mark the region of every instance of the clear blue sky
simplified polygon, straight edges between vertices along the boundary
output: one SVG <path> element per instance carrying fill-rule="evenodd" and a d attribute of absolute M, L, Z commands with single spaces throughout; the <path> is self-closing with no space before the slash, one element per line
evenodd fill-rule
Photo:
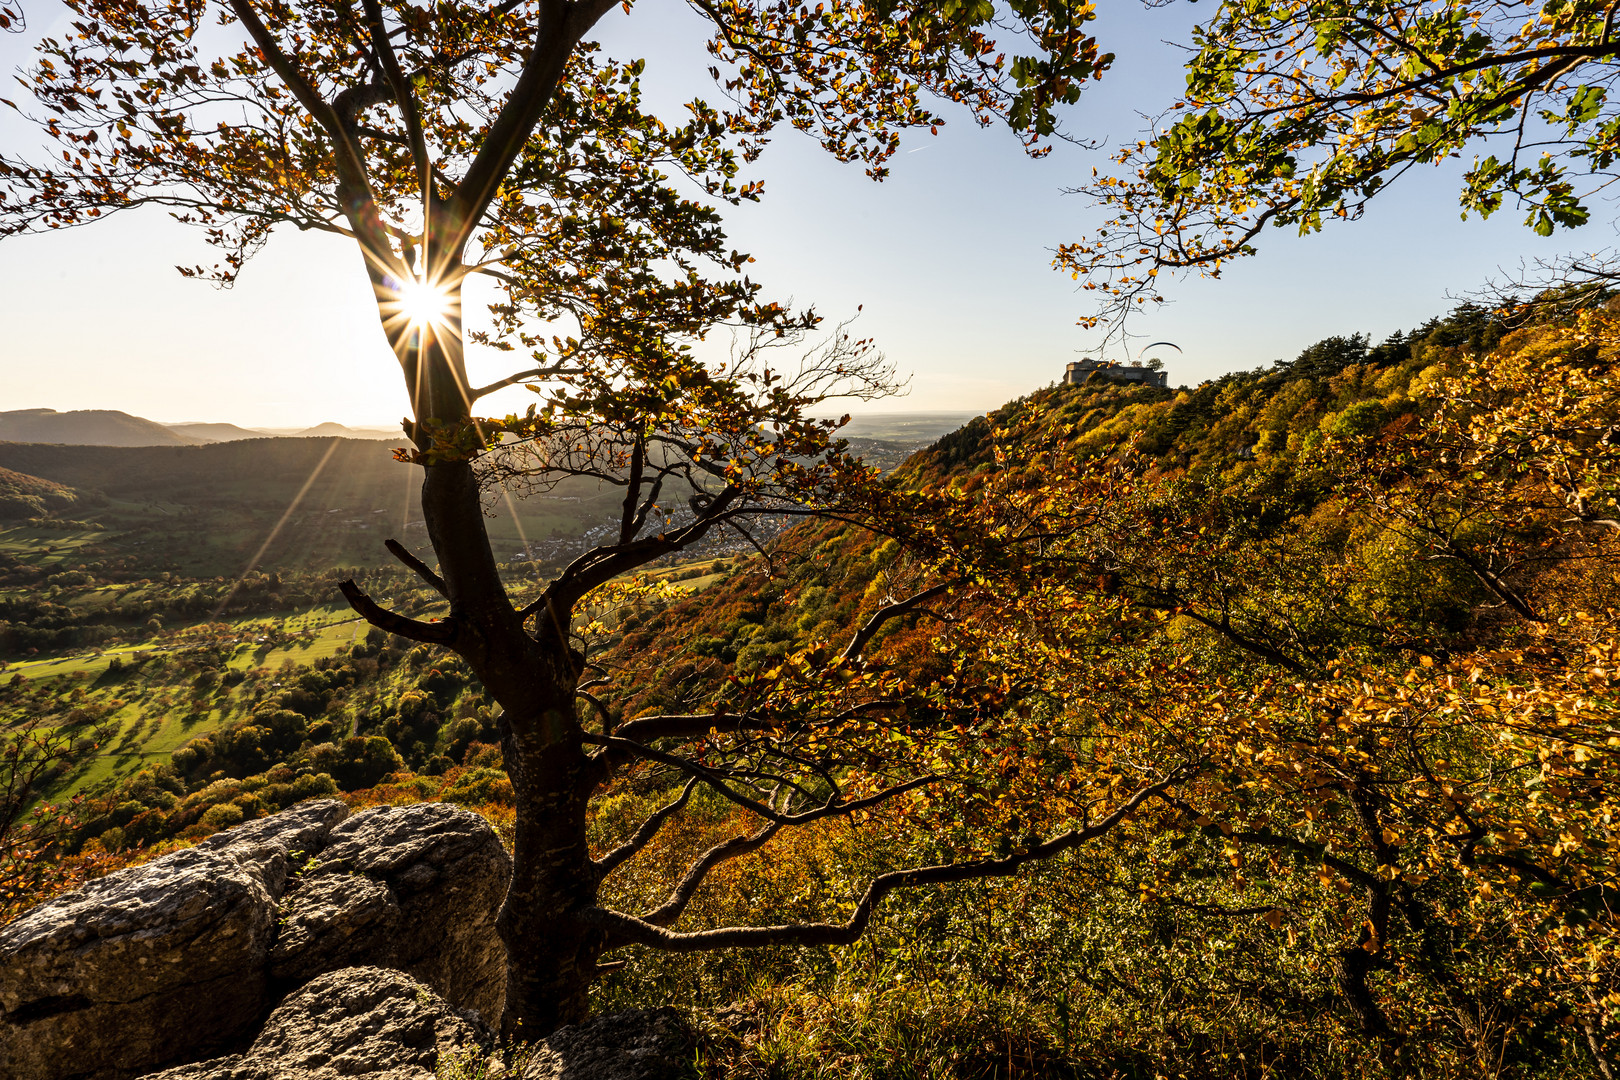
<path fill-rule="evenodd" d="M 936 137 L 911 137 L 884 184 L 870 182 L 859 167 L 840 165 L 798 132 L 782 131 L 755 169 L 767 186 L 764 202 L 729 213 L 733 243 L 757 256 L 754 274 L 770 291 L 839 318 L 865 306 L 858 328 L 914 378 L 910 396 L 866 407 L 866 411 L 983 410 L 1052 381 L 1091 339 L 1073 324 L 1086 301 L 1050 264 L 1052 247 L 1085 234 L 1103 215 L 1080 197 L 1060 194 L 1104 155 L 1068 145 L 1041 161 L 1028 160 L 1011 134 L 957 118 Z M 229 293 L 180 278 L 173 265 L 215 260 L 195 233 L 157 213 L 131 213 L 80 230 L 0 242 L 0 408 L 116 408 L 164 421 L 203 420 L 267 426 L 392 423 L 406 409 L 396 366 L 381 337 L 357 253 L 346 240 L 279 233 Z M 1498 267 L 1572 248 L 1606 246 L 1609 222 L 1544 240 L 1528 232 L 1510 210 L 1487 222 L 1458 220 L 1455 167 L 1403 179 L 1362 221 L 1304 239 L 1279 231 L 1263 239 L 1262 253 L 1215 281 L 1186 281 L 1167 290 L 1174 303 L 1144 319 L 1137 329 L 1183 347 L 1170 364 L 1173 385 L 1287 357 L 1326 335 L 1364 331 L 1378 338 L 1447 310 L 1451 295 L 1476 287 Z M 1162 39 L 1182 40 L 1200 8 L 1146 9 L 1124 2 L 1098 21 L 1098 34 L 1119 61 L 1065 120 L 1071 134 L 1109 144 L 1134 139 L 1182 86 L 1177 51 Z M 643 0 L 628 17 L 615 9 L 601 30 L 612 54 L 647 56 L 650 101 L 669 110 L 693 94 L 715 95 L 705 75 L 700 22 L 678 0 Z M 43 0 L 26 0 L 32 27 L 26 38 L 0 34 L 0 68 L 9 71 L 28 60 L 27 40 L 63 27 L 62 10 Z M 0 142 L 12 150 L 33 144 L 29 128 L 0 118 Z M 506 374 L 506 359 L 473 353 L 474 380 Z M 487 408 L 520 407 L 533 398 L 511 390 Z"/>

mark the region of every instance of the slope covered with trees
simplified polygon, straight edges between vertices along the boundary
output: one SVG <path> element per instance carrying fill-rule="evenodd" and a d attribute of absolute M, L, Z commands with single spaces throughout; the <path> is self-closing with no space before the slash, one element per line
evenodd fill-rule
<path fill-rule="evenodd" d="M 732 956 L 620 945 L 592 994 L 600 1005 L 670 1001 L 718 1011 L 704 1052 L 713 1068 L 743 1075 L 884 1073 L 1102 1075 L 1175 1065 L 1189 1076 L 1607 1075 L 1615 1067 L 1620 964 L 1613 945 L 1615 766 L 1615 426 L 1620 420 L 1615 317 L 1606 311 L 1518 326 L 1466 309 L 1374 347 L 1356 337 L 1321 341 L 1295 359 L 1178 392 L 1096 381 L 1039 391 L 941 440 L 884 481 L 894 517 L 800 525 L 751 559 L 702 568 L 703 578 L 620 584 L 575 619 L 571 640 L 604 685 L 581 690 L 598 730 L 631 732 L 686 715 L 759 717 L 757 728 L 697 734 L 694 759 L 736 737 L 762 755 L 802 689 L 849 677 L 864 655 L 906 678 L 879 718 L 815 725 L 801 741 L 834 784 L 930 756 L 935 780 L 847 815 L 790 829 L 652 756 L 593 798 L 587 823 L 594 858 L 640 845 L 604 887 L 603 902 L 688 935 L 766 922 L 833 925 L 862 911 L 870 881 L 967 852 L 1004 872 L 898 892 L 866 908 L 866 936 L 851 946 L 782 941 Z M 93 686 L 14 684 L 6 707 L 91 737 L 113 703 L 170 686 L 220 719 L 177 751 L 85 800 L 60 842 L 64 873 L 91 872 L 324 790 L 358 801 L 448 798 L 478 806 L 508 829 L 515 796 L 500 770 L 494 705 L 473 674 L 444 650 L 374 636 L 315 664 L 256 671 L 249 655 L 200 646 Z M 1134 791 L 1151 791 L 1086 842 L 1044 850 L 1063 829 L 1090 830 Z M 694 735 L 644 736 L 655 752 Z"/>
<path fill-rule="evenodd" d="M 67 510 L 80 500 L 79 494 L 69 487 L 35 476 L 0 468 L 0 520 L 10 520 L 42 517 L 49 513 Z"/>
<path fill-rule="evenodd" d="M 951 589 L 873 638 L 922 678 L 952 679 L 973 666 L 1002 691 L 997 706 L 1037 719 L 1014 746 L 986 744 L 1004 771 L 963 784 L 951 809 L 910 808 L 943 831 L 997 821 L 1008 853 L 1039 842 L 1039 822 L 974 804 L 1016 805 L 1018 778 L 1037 761 L 1049 805 L 1083 808 L 1107 787 L 1172 772 L 1176 785 L 1109 835 L 1018 885 L 961 887 L 939 904 L 906 905 L 861 961 L 780 957 L 770 977 L 859 993 L 880 970 L 920 982 L 894 996 L 945 1029 L 996 1005 L 1042 1014 L 1048 1054 L 1058 1030 L 1142 1062 L 1197 1061 L 1213 1075 L 1606 1074 L 1611 1066 L 1614 706 L 1612 687 L 1614 326 L 1607 313 L 1513 330 L 1469 309 L 1374 349 L 1358 339 L 1329 339 L 1287 363 L 1175 394 L 1101 382 L 1040 392 L 948 438 L 911 463 L 948 554 L 924 566 L 887 540 L 831 527 L 789 534 L 776 578 L 739 579 L 660 617 L 668 626 L 710 610 L 717 617 L 659 655 L 659 619 L 634 621 L 614 659 L 640 673 L 622 714 L 690 707 L 735 688 L 712 682 L 727 654 L 771 679 L 815 660 L 890 592 L 949 579 Z M 900 834 L 877 822 L 865 838 L 825 837 L 816 881 L 845 864 L 902 859 Z M 737 887 L 795 903 L 835 903 L 839 889 L 761 866 Z M 745 989 L 720 969 L 662 965 L 655 986 L 697 986 L 711 1001 Z M 936 987 L 969 972 L 975 990 L 935 1000 Z M 843 998 L 873 1037 L 898 1035 Z"/>

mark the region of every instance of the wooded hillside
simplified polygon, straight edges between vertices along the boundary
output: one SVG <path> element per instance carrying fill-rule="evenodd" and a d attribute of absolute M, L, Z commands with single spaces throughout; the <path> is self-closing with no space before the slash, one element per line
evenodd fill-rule
<path fill-rule="evenodd" d="M 683 891 L 676 870 L 703 853 L 738 848 L 682 900 L 678 930 L 844 917 L 869 879 L 968 849 L 1009 872 L 892 895 L 877 909 L 866 938 L 845 947 L 781 945 L 729 956 L 623 947 L 592 998 L 601 1008 L 658 1001 L 717 1011 L 703 1066 L 718 1075 L 1152 1075 L 1170 1063 L 1185 1076 L 1610 1075 L 1619 1045 L 1620 963 L 1614 930 L 1617 771 L 1615 427 L 1620 421 L 1616 316 L 1606 311 L 1518 326 L 1466 309 L 1375 346 L 1358 337 L 1327 339 L 1291 360 L 1176 392 L 1098 380 L 1039 391 L 945 437 L 887 477 L 876 511 L 787 530 L 765 552 L 618 583 L 571 628 L 585 665 L 604 685 L 581 691 L 603 738 L 655 716 L 744 715 L 753 727 L 706 736 L 713 748 L 763 746 L 797 723 L 805 689 L 866 677 L 863 656 L 880 658 L 895 704 L 814 729 L 815 767 L 838 779 L 934 755 L 939 782 L 866 811 L 778 836 L 753 812 L 645 761 L 591 804 L 592 846 L 607 853 L 658 806 L 677 809 L 605 895 L 615 905 Z M 478 681 L 453 656 L 373 631 L 314 663 L 263 664 L 277 646 L 224 626 L 91 679 L 13 679 L 0 701 L 13 732 L 30 716 L 69 738 L 43 789 L 82 792 L 78 818 L 60 832 L 23 833 L 69 881 L 323 792 L 363 802 L 450 798 L 508 825 L 513 791 L 499 766 L 500 721 Z M 1058 828 L 1093 824 L 1130 791 L 1149 791 L 1095 839 L 1036 859 Z M 138 761 L 144 727 L 181 710 L 194 736 Z M 138 767 L 119 782 L 83 783 L 107 746 Z M 12 898 L 13 911 L 52 886 L 35 875 Z M 876 626 L 873 613 L 903 600 L 912 606 Z"/>

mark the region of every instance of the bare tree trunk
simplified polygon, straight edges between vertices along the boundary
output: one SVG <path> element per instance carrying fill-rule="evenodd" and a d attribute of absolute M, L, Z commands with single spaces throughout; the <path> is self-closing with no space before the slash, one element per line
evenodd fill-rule
<path fill-rule="evenodd" d="M 516 810 L 513 878 L 496 924 L 507 950 L 507 998 L 502 1025 L 505 1035 L 533 1039 L 587 1016 L 587 990 L 602 946 L 602 932 L 582 925 L 574 914 L 593 906 L 598 880 L 586 843 L 586 805 L 595 780 L 583 751 L 574 705 L 579 672 L 567 638 L 568 612 L 543 613 L 533 635 L 513 606 L 501 580 L 489 540 L 476 473 L 468 460 L 437 460 L 435 438 L 453 437 L 471 418 L 458 319 L 435 327 L 407 330 L 395 338 L 417 422 L 411 435 L 425 458 L 421 505 L 450 612 L 441 626 L 445 645 L 465 660 L 500 707 L 504 763 L 514 787 Z"/>
<path fill-rule="evenodd" d="M 513 878 L 496 924 L 507 949 L 507 992 L 503 1034 L 512 1038 L 535 1038 L 564 1025 L 584 1020 L 588 1012 L 587 992 L 603 945 L 602 931 L 583 925 L 576 916 L 594 904 L 598 879 L 586 845 L 585 812 L 590 786 L 571 719 L 559 706 L 522 725 L 503 717 L 503 753 L 516 796 L 516 830 Z"/>
<path fill-rule="evenodd" d="M 528 633 L 500 583 L 484 526 L 475 477 L 469 464 L 427 465 L 423 508 L 451 601 L 452 649 L 465 658 L 502 710 L 503 762 L 513 784 L 516 807 L 513 878 L 496 924 L 507 949 L 507 993 L 503 1032 L 510 1037 L 535 1038 L 587 1016 L 587 992 L 602 945 L 602 932 L 580 924 L 575 914 L 594 905 L 597 879 L 586 841 L 586 807 L 595 779 L 582 747 L 573 703 L 579 673 L 567 644 L 566 623 L 553 627 L 543 620 L 534 635 Z"/>

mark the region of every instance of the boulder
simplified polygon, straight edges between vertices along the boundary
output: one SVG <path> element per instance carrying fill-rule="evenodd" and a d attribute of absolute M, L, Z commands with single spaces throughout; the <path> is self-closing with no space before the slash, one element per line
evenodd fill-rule
<path fill-rule="evenodd" d="M 400 907 L 388 885 L 362 876 L 329 874 L 306 882 L 280 904 L 279 932 L 270 956 L 269 974 L 279 984 L 299 985 L 325 970 L 390 960 L 396 951 L 393 942 L 400 925 Z"/>
<path fill-rule="evenodd" d="M 675 1009 L 641 1010 L 605 1015 L 560 1031 L 510 1056 L 512 1070 L 499 1060 L 491 1034 L 472 1010 L 458 1011 L 421 983 L 394 969 L 359 967 L 320 975 L 276 1008 L 247 1051 L 149 1075 L 141 1080 L 433 1080 L 439 1068 L 450 1061 L 461 1062 L 468 1076 L 509 1077 L 513 1080 L 673 1080 L 690 1074 L 691 1032 Z"/>
<path fill-rule="evenodd" d="M 353 967 L 318 976 L 276 1008 L 246 1052 L 176 1068 L 148 1076 L 151 1080 L 433 1080 L 440 1061 L 451 1054 L 486 1062 L 494 1041 L 474 1013 L 460 1014 L 422 983 L 398 970 L 376 967 Z"/>
<path fill-rule="evenodd" d="M 278 896 L 284 891 L 292 865 L 307 865 L 309 859 L 325 845 L 335 826 L 349 815 L 347 808 L 335 799 L 321 799 L 298 804 L 280 813 L 236 826 L 203 840 L 190 851 L 227 851 L 241 864 L 255 868 L 270 893 Z"/>
<path fill-rule="evenodd" d="M 510 857 L 486 821 L 470 811 L 440 802 L 382 807 L 358 813 L 333 829 L 316 862 L 297 877 L 283 906 L 286 946 L 279 945 L 272 962 L 272 976 L 298 978 L 337 966 L 336 961 L 399 967 L 431 986 L 456 1008 L 476 1010 L 490 1027 L 498 1027 L 505 997 L 505 952 L 494 923 L 511 875 Z"/>
<path fill-rule="evenodd" d="M 334 799 L 305 804 L 141 866 L 119 871 L 39 906 L 0 930 L 0 1076 L 37 1080 L 78 1075 L 114 1075 L 224 1045 L 250 1028 L 269 1004 L 265 965 L 275 932 L 276 899 L 295 853 L 317 845 L 348 810 Z"/>
<path fill-rule="evenodd" d="M 562 1028 L 534 1046 L 521 1071 L 521 1080 L 670 1080 L 689 1075 L 694 1038 L 680 1014 L 671 1007 L 651 1010 L 635 1010 L 597 1016 L 581 1024 Z"/>
<path fill-rule="evenodd" d="M 228 830 L 192 847 L 101 879 L 34 909 L 0 931 L 0 1080 L 64 1080 L 69 1077 L 125 1077 L 241 1045 L 274 1002 L 327 971 L 358 966 L 401 968 L 444 996 L 454 1009 L 473 1009 L 494 1027 L 504 1003 L 504 951 L 493 925 L 510 876 L 510 860 L 486 821 L 447 803 L 374 808 L 352 815 L 336 800 L 320 800 Z"/>

